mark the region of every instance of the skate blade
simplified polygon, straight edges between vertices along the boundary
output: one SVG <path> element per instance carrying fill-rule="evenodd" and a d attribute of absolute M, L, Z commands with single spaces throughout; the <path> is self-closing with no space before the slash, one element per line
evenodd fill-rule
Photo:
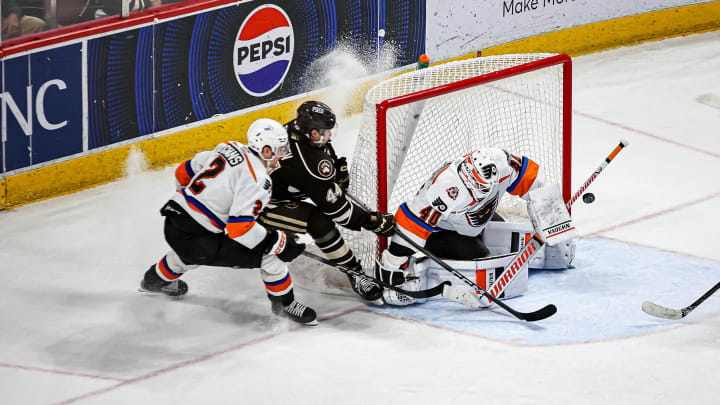
<path fill-rule="evenodd" d="M 147 295 L 154 296 L 163 296 L 167 297 L 171 299 L 181 299 L 187 294 L 179 295 L 169 295 L 162 292 L 157 292 L 148 290 L 141 288 L 137 288 L 137 292 Z"/>

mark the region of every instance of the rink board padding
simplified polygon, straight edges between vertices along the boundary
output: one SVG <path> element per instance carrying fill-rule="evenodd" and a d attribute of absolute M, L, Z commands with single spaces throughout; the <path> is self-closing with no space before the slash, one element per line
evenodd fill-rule
<path fill-rule="evenodd" d="M 488 48 L 481 51 L 483 56 L 517 53 L 535 53 L 540 52 L 561 53 L 576 56 L 642 42 L 658 40 L 671 37 L 720 29 L 720 1 L 671 8 L 598 22 L 531 37 Z"/>

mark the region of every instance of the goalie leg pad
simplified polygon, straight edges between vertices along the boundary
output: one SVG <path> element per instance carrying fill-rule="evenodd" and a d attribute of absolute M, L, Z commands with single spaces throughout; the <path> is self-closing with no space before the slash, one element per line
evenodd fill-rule
<path fill-rule="evenodd" d="M 533 226 L 529 223 L 515 222 L 490 222 L 486 227 L 483 238 L 490 251 L 492 256 L 498 256 L 513 252 L 517 252 L 525 246 L 530 240 L 534 232 Z M 553 245 L 543 244 L 539 249 L 537 254 L 533 257 L 529 265 L 529 269 L 565 269 L 569 267 L 574 259 L 575 249 L 575 239 Z"/>
<path fill-rule="evenodd" d="M 554 245 L 556 246 L 545 245 L 540 249 L 535 257 L 531 261 L 529 265 L 530 269 L 567 269 L 571 264 L 574 258 L 576 245 L 575 240 L 570 240 Z"/>
<path fill-rule="evenodd" d="M 414 257 L 410 258 L 405 276 L 405 282 L 401 285 L 399 287 L 405 290 L 412 291 L 418 291 L 427 288 L 427 279 L 425 273 L 425 266 L 416 266 Z M 387 288 L 383 289 L 383 300 L 390 305 L 403 306 L 418 303 L 422 303 L 427 300 L 424 298 L 413 298 L 394 290 Z"/>
<path fill-rule="evenodd" d="M 447 264 L 457 270 L 480 287 L 487 291 L 491 288 L 495 281 L 499 279 L 506 265 L 513 259 L 514 255 L 511 254 L 494 258 L 470 260 L 445 260 Z M 415 269 L 421 266 L 425 267 L 426 285 L 434 285 L 446 281 L 453 283 L 453 288 L 460 288 L 479 295 L 475 289 L 464 284 L 458 284 L 458 280 L 454 275 L 430 260 L 425 260 L 420 263 L 415 264 Z M 510 298 L 524 294 L 528 288 L 528 268 L 526 264 L 520 269 L 518 273 L 511 281 L 499 298 Z"/>
<path fill-rule="evenodd" d="M 497 256 L 519 251 L 530 239 L 534 233 L 533 224 L 520 222 L 499 222 L 491 221 L 486 226 L 483 236 L 483 241 L 488 248 L 491 256 Z"/>

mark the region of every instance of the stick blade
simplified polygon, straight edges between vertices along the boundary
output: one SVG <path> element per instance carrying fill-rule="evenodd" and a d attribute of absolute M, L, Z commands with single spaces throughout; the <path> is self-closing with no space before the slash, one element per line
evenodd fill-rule
<path fill-rule="evenodd" d="M 522 314 L 518 317 L 526 321 L 531 322 L 545 319 L 553 315 L 557 312 L 557 308 L 554 304 L 550 304 L 536 311 Z"/>
<path fill-rule="evenodd" d="M 664 307 L 648 301 L 645 301 L 642 305 L 642 310 L 649 315 L 661 318 L 670 319 L 674 319 L 676 320 L 684 317 L 683 311 Z"/>

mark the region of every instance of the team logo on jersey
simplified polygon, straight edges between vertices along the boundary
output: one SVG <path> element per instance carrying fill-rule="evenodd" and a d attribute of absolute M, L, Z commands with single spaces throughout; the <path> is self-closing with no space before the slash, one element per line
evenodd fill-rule
<path fill-rule="evenodd" d="M 477 210 L 470 212 L 465 213 L 466 218 L 470 226 L 475 227 L 481 227 L 490 221 L 498 203 L 497 196 L 496 196 L 482 206 Z"/>
<path fill-rule="evenodd" d="M 433 201 L 432 204 L 439 212 L 444 212 L 447 210 L 447 206 L 439 197 Z"/>
<path fill-rule="evenodd" d="M 289 17 L 279 6 L 267 4 L 254 9 L 241 24 L 234 47 L 233 53 L 234 69 L 238 82 L 245 92 L 256 97 L 265 96 L 278 88 L 289 71 L 294 49 L 294 40 L 293 29 Z"/>
<path fill-rule="evenodd" d="M 324 177 L 328 177 L 332 174 L 333 170 L 333 166 L 331 162 L 329 160 L 323 159 L 318 164 L 318 171 L 320 175 Z"/>
<path fill-rule="evenodd" d="M 455 200 L 457 197 L 459 193 L 459 189 L 458 188 L 453 186 L 453 187 L 448 188 L 446 191 L 449 197 L 453 200 Z"/>

